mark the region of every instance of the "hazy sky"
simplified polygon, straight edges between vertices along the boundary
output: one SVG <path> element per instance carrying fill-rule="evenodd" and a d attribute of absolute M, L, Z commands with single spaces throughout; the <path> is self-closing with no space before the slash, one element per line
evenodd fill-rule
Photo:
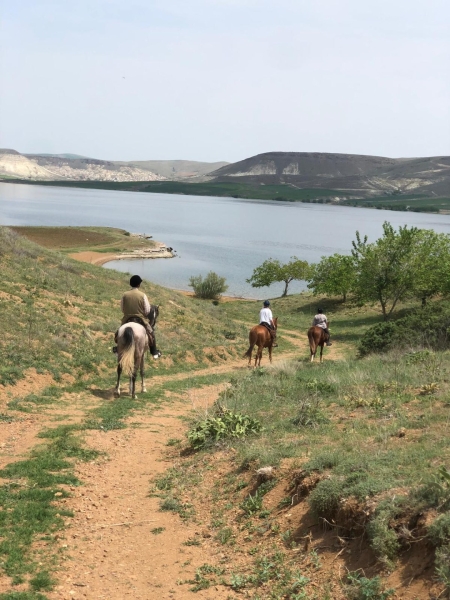
<path fill-rule="evenodd" d="M 24 152 L 71 152 L 104 159 L 127 160 L 147 159 L 238 160 L 266 151 L 317 151 L 384 155 L 393 157 L 450 154 L 450 2 L 446 0 L 44 0 L 3 0 L 1 19 L 1 53 L 0 146 Z"/>

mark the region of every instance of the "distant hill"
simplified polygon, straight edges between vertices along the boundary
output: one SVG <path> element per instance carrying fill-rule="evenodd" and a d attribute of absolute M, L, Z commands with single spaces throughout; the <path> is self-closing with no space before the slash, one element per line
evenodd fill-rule
<path fill-rule="evenodd" d="M 217 182 L 246 182 L 270 184 L 288 184 L 301 188 L 331 188 L 353 196 L 361 196 L 401 192 L 425 193 L 439 195 L 450 195 L 450 156 L 397 159 L 384 157 L 346 154 L 320 153 L 272 152 L 257 155 L 221 168 L 209 174 Z"/>
<path fill-rule="evenodd" d="M 83 155 L 74 154 L 70 153 L 55 154 L 49 153 L 40 153 L 38 154 L 25 154 L 23 155 L 27 157 L 33 159 L 33 158 L 38 156 L 49 157 L 73 159 L 90 158 Z"/>
<path fill-rule="evenodd" d="M 162 176 L 167 179 L 172 180 L 181 180 L 193 178 L 203 177 L 208 175 L 212 172 L 229 164 L 223 161 L 210 163 L 206 162 L 183 160 L 149 160 L 147 161 L 131 161 L 127 163 L 116 163 L 119 164 L 127 164 L 131 166 L 135 166 L 142 169 L 147 169 Z"/>
<path fill-rule="evenodd" d="M 188 180 L 193 179 L 197 181 L 206 176 L 211 172 L 228 164 L 224 162 L 218 162 L 210 163 L 184 160 L 118 161 L 108 161 L 95 159 L 73 154 L 21 154 L 15 150 L 9 149 L 0 149 L 0 178 L 12 178 L 42 181 L 50 180 L 63 181 L 77 181 L 146 182 L 166 180 Z"/>

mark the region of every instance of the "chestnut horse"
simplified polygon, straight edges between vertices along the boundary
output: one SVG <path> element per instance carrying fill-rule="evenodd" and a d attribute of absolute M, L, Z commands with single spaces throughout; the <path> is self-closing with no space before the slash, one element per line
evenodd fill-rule
<path fill-rule="evenodd" d="M 323 362 L 323 350 L 324 344 L 328 341 L 329 337 L 326 333 L 323 328 L 317 326 L 313 326 L 309 328 L 307 333 L 310 347 L 310 352 L 311 356 L 310 360 L 313 361 L 316 355 L 317 349 L 320 345 L 320 362 Z"/>
<path fill-rule="evenodd" d="M 256 344 L 257 348 L 255 359 L 255 366 L 260 366 L 263 349 L 268 347 L 269 353 L 269 359 L 272 363 L 272 355 L 273 339 L 267 328 L 262 325 L 257 325 L 250 330 L 249 335 L 249 341 L 250 345 L 244 357 L 248 357 L 249 361 L 248 364 L 250 367 L 251 363 L 253 350 Z M 277 318 L 273 319 L 276 332 L 277 326 Z"/>

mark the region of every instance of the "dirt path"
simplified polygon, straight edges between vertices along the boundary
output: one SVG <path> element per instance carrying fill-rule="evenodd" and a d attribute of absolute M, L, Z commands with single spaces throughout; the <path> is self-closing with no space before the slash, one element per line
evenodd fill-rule
<path fill-rule="evenodd" d="M 189 591 L 189 584 L 180 585 L 182 581 L 194 579 L 195 569 L 205 563 L 216 563 L 218 558 L 208 543 L 201 546 L 183 545 L 201 531 L 194 521 L 183 522 L 177 513 L 159 511 L 159 498 L 149 496 L 152 479 L 174 464 L 175 460 L 167 461 L 167 440 L 184 436 L 185 426 L 180 419 L 191 411 L 192 403 L 178 401 L 162 408 L 151 415 L 143 413 L 139 414 L 139 427 L 106 433 L 90 432 L 87 438 L 88 445 L 105 453 L 103 458 L 77 467 L 76 474 L 86 484 L 81 488 L 73 488 L 73 497 L 66 501 L 66 506 L 75 512 L 62 542 L 67 558 L 65 565 L 67 572 L 50 598 L 129 599 L 166 599 L 191 597 L 210 598 L 227 598 L 215 588 L 195 593 Z M 194 404 L 203 406 L 214 402 L 223 386 L 210 386 L 193 392 Z"/>

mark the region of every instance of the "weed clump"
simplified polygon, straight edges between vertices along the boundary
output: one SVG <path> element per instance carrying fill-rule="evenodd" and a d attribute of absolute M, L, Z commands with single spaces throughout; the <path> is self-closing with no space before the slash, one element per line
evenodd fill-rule
<path fill-rule="evenodd" d="M 259 434 L 263 429 L 261 424 L 257 419 L 220 407 L 217 412 L 216 416 L 208 417 L 197 423 L 188 433 L 188 439 L 191 446 L 196 450 L 204 448 L 226 438 L 241 438 L 251 434 Z"/>
<path fill-rule="evenodd" d="M 395 589 L 389 589 L 385 590 L 379 576 L 369 579 L 357 573 L 349 573 L 347 576 L 347 584 L 345 587 L 346 597 L 350 600 L 385 600 L 395 593 Z"/>

